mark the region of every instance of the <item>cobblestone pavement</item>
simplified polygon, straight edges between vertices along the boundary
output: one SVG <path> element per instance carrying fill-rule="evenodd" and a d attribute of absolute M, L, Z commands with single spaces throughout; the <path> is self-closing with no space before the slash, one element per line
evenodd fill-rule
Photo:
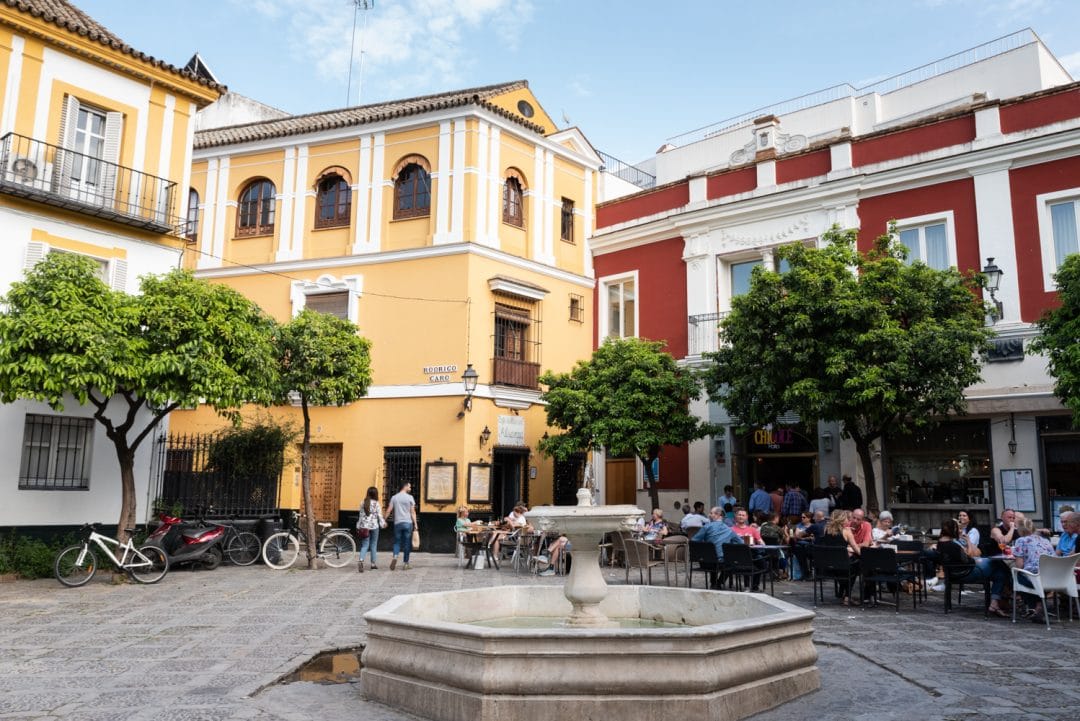
<path fill-rule="evenodd" d="M 396 721 L 415 717 L 363 700 L 359 682 L 331 685 L 302 682 L 281 684 L 277 681 L 320 652 L 358 646 L 366 640 L 362 613 L 401 593 L 519 584 L 560 584 L 563 579 L 517 575 L 511 570 L 462 570 L 451 556 L 414 554 L 413 570 L 389 572 L 387 556 L 378 570 L 357 574 L 355 568 L 277 571 L 258 566 L 197 572 L 175 570 L 156 586 L 112 585 L 105 573 L 81 589 L 66 589 L 53 579 L 0 583 L 0 719 L 74 719 L 90 721 L 193 721 L 227 719 L 278 721 L 366 719 Z M 1076 675 L 1080 622 L 1055 623 L 1049 633 L 1043 626 L 997 618 L 985 620 L 976 601 L 968 601 L 945 617 L 940 596 L 932 594 L 928 603 L 913 613 L 908 595 L 898 615 L 891 607 L 845 608 L 831 598 L 818 610 L 814 638 L 819 650 L 822 686 L 820 691 L 754 717 L 755 721 L 789 721 L 796 719 L 1059 720 L 1080 718 L 1080 689 Z M 776 584 L 776 597 L 807 607 L 811 606 L 811 583 L 784 583 Z M 608 576 L 610 583 L 623 583 L 623 570 L 613 569 Z"/>

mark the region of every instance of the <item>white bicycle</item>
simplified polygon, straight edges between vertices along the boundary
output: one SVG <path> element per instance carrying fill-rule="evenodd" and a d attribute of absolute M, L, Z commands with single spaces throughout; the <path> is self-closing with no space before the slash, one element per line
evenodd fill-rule
<path fill-rule="evenodd" d="M 300 522 L 301 517 L 294 510 L 293 515 L 292 531 L 283 531 L 275 533 L 268 537 L 262 547 L 262 558 L 269 567 L 278 570 L 287 569 L 295 563 L 300 554 L 307 546 L 307 537 L 304 531 L 304 524 Z M 324 561 L 326 565 L 335 568 L 343 567 L 353 562 L 356 554 L 356 544 L 349 530 L 338 528 L 330 528 L 331 524 L 324 522 L 318 522 L 319 535 L 316 541 L 316 556 Z"/>
<path fill-rule="evenodd" d="M 86 524 L 82 528 L 84 539 L 82 544 L 69 547 L 59 552 L 54 563 L 54 574 L 63 585 L 71 587 L 82 586 L 92 579 L 98 567 L 98 559 L 90 545 L 95 544 L 115 566 L 126 573 L 137 582 L 148 584 L 155 583 L 165 576 L 169 569 L 168 558 L 162 550 L 150 545 L 135 549 L 132 537 L 135 529 L 125 529 L 130 536 L 124 544 L 115 539 L 96 532 L 96 524 Z"/>

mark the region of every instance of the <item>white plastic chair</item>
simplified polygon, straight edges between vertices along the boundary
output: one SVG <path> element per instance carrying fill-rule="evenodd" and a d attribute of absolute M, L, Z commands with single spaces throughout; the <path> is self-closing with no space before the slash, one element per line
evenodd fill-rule
<path fill-rule="evenodd" d="M 1080 560 L 1080 553 L 1065 557 L 1042 555 L 1039 560 L 1039 574 L 1015 567 L 1011 568 L 1014 591 L 1035 595 L 1041 598 L 1046 628 L 1050 629 L 1049 614 L 1047 608 L 1046 594 L 1051 591 L 1066 595 L 1068 599 L 1069 620 L 1072 620 L 1072 608 L 1074 603 L 1080 604 L 1074 573 L 1074 569 Z M 1019 583 L 1018 578 L 1022 576 L 1030 582 L 1031 588 Z M 1016 603 L 1013 603 L 1012 622 L 1016 623 Z"/>

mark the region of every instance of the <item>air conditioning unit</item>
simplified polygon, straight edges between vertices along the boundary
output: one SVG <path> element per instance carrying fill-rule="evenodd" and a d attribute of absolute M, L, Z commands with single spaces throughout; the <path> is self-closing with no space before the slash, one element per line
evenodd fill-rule
<path fill-rule="evenodd" d="M 28 185 L 35 184 L 40 176 L 38 164 L 35 159 L 28 157 L 16 155 L 11 158 L 9 162 L 6 175 L 8 181 Z"/>

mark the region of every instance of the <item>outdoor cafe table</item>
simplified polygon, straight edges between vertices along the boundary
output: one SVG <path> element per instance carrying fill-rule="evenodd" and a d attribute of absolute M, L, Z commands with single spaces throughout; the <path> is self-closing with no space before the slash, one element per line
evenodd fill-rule
<path fill-rule="evenodd" d="M 498 570 L 499 566 L 489 544 L 491 529 L 484 528 L 464 531 L 464 546 L 469 559 L 465 566 L 466 569 L 475 569 L 475 559 L 482 552 L 485 558 L 487 567 Z"/>

